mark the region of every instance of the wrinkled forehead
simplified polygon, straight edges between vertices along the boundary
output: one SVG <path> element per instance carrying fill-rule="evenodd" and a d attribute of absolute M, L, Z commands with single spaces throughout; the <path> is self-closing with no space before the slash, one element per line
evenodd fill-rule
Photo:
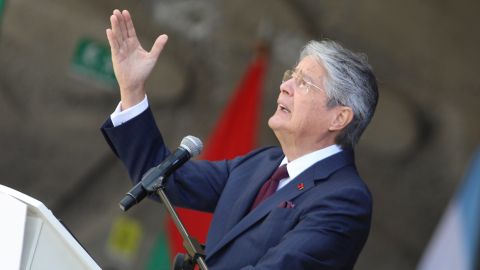
<path fill-rule="evenodd" d="M 308 78 L 313 82 L 311 83 L 316 83 L 320 84 L 323 82 L 323 78 L 326 73 L 326 71 L 324 67 L 320 61 L 311 56 L 306 56 L 306 57 L 302 59 L 302 61 L 295 66 L 294 71 L 297 74 L 301 74 L 303 77 Z"/>

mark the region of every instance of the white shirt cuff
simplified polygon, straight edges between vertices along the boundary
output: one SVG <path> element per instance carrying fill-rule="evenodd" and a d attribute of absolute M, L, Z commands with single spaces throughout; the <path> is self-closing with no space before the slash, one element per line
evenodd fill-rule
<path fill-rule="evenodd" d="M 139 103 L 134 106 L 123 111 L 122 112 L 121 105 L 121 100 L 115 110 L 111 115 L 110 117 L 114 127 L 118 126 L 134 118 L 139 115 L 143 112 L 148 108 L 149 104 L 148 105 L 147 95 L 145 95 L 145 97 L 143 101 Z"/>

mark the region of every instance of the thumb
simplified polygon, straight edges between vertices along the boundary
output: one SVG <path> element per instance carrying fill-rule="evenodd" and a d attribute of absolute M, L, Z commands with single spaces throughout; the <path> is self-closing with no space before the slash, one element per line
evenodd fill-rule
<path fill-rule="evenodd" d="M 168 39 L 168 36 L 164 34 L 160 36 L 159 36 L 155 42 L 150 52 L 150 53 L 154 59 L 157 59 L 164 47 Z"/>

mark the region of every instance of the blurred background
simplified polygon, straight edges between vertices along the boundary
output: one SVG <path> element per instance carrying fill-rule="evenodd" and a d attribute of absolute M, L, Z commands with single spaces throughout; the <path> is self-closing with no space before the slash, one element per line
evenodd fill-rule
<path fill-rule="evenodd" d="M 357 262 L 356 269 L 414 269 L 450 199 L 461 182 L 469 162 L 480 140 L 480 62 L 479 1 L 325 1 L 303 0 L 230 1 L 208 0 L 68 0 L 1 0 L 0 22 L 0 183 L 40 200 L 66 225 L 103 269 L 144 269 L 166 216 L 163 206 L 147 200 L 124 214 L 117 205 L 131 186 L 126 170 L 105 142 L 99 128 L 114 110 L 120 99 L 112 67 L 109 47 L 105 32 L 109 26 L 109 17 L 116 8 L 130 10 L 141 44 L 148 51 L 159 34 L 169 34 L 169 40 L 146 86 L 147 94 L 158 125 L 170 150 L 176 148 L 184 136 L 192 134 L 205 141 L 248 64 L 260 39 L 270 42 L 271 56 L 265 79 L 259 146 L 279 144 L 266 122 L 276 109 L 276 102 L 283 73 L 297 63 L 299 50 L 308 40 L 326 38 L 338 41 L 353 51 L 367 54 L 379 82 L 380 98 L 376 114 L 356 149 L 356 161 L 360 174 L 372 192 L 374 200 L 373 222 L 369 239 Z M 115 251 L 115 229 L 129 225 L 136 239 L 123 255 Z"/>

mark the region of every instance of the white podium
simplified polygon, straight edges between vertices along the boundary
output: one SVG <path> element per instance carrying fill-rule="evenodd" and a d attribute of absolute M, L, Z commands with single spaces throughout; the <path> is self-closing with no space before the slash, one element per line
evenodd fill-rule
<path fill-rule="evenodd" d="M 68 231 L 55 217 L 49 209 L 47 209 L 43 203 L 37 200 L 10 188 L 0 185 L 0 269 L 5 270 L 60 270 L 101 269 L 96 263 Z"/>

